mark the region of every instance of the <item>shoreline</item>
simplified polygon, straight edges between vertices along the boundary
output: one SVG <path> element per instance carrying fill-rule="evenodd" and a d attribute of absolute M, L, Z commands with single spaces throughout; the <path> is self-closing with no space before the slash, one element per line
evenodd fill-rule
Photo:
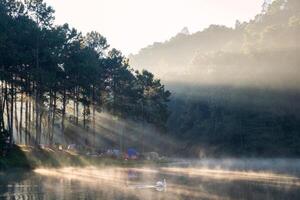
<path fill-rule="evenodd" d="M 100 167 L 107 166 L 134 167 L 143 165 L 154 166 L 163 165 L 169 163 L 168 161 L 164 160 L 157 161 L 139 160 L 126 160 L 118 158 L 101 157 L 97 157 L 85 155 L 81 155 L 70 151 L 49 149 L 43 149 L 35 147 L 23 146 L 19 146 L 15 145 L 9 152 L 6 157 L 0 157 L 0 171 L 5 171 L 9 170 L 16 169 L 32 171 L 37 168 L 49 168 L 72 167 L 78 167 L 95 166 Z"/>
<path fill-rule="evenodd" d="M 105 156 L 93 156 L 78 154 L 71 151 L 45 148 L 41 148 L 29 146 L 21 146 L 15 145 L 10 151 L 6 157 L 0 157 L 0 172 L 13 170 L 32 171 L 38 168 L 51 168 L 56 169 L 62 167 L 89 167 L 87 166 L 104 167 L 114 166 L 123 167 L 137 167 L 141 166 L 158 167 L 177 164 L 183 166 L 210 165 L 221 164 L 228 167 L 232 163 L 238 163 L 241 165 L 262 162 L 271 162 L 279 164 L 285 163 L 288 160 L 300 162 L 300 157 L 250 157 L 244 156 L 238 157 L 234 156 L 230 157 L 210 157 L 194 158 L 188 157 L 184 158 L 176 157 L 168 157 L 161 160 L 127 160 L 120 158 L 113 158 Z"/>

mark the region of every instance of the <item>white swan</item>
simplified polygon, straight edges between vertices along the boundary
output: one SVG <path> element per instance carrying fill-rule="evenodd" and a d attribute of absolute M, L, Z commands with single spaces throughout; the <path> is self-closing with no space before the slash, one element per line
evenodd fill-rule
<path fill-rule="evenodd" d="M 162 180 L 164 181 L 158 181 L 155 186 L 155 189 L 158 191 L 165 191 L 167 187 L 166 179 Z"/>
<path fill-rule="evenodd" d="M 149 189 L 153 188 L 157 190 L 158 191 L 166 191 L 167 185 L 166 179 L 162 180 L 164 181 L 160 181 L 156 182 L 156 185 L 145 185 L 141 184 L 133 186 L 133 188 L 138 189 Z"/>

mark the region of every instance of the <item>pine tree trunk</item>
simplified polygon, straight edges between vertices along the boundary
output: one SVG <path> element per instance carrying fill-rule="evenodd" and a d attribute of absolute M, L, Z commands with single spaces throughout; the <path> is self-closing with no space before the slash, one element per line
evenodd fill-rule
<path fill-rule="evenodd" d="M 10 108 L 10 113 L 11 117 L 10 118 L 11 122 L 9 123 L 11 123 L 10 128 L 11 126 L 10 133 L 9 132 L 10 136 L 9 143 L 11 148 L 13 144 L 13 137 L 14 123 L 14 119 L 13 121 L 14 115 L 14 87 L 12 83 L 11 85 L 10 91 L 11 95 Z M 13 77 L 12 78 L 13 80 Z"/>
<path fill-rule="evenodd" d="M 22 133 L 22 129 L 23 123 L 22 125 L 23 121 L 23 97 L 24 99 L 23 94 L 23 92 L 21 92 L 21 96 L 20 111 L 20 116 L 19 129 L 20 141 L 21 145 L 23 141 L 22 137 L 23 137 Z"/>
<path fill-rule="evenodd" d="M 14 120 L 16 131 L 16 135 L 18 135 L 20 139 L 19 128 L 18 116 L 17 103 L 17 88 L 15 88 L 14 97 L 14 116 L 15 116 L 14 118 L 15 122 Z"/>
<path fill-rule="evenodd" d="M 55 128 L 54 126 L 55 122 L 56 108 L 57 104 L 56 106 L 56 91 L 54 92 L 53 103 L 53 110 L 52 121 L 51 134 L 51 138 L 50 142 L 51 146 L 53 144 L 54 132 L 54 128 Z"/>
<path fill-rule="evenodd" d="M 28 133 L 27 131 L 28 137 L 28 141 L 31 146 L 32 144 L 32 140 L 31 142 L 32 134 L 32 126 L 33 116 L 34 118 L 33 113 L 34 113 L 33 110 L 34 108 L 31 97 L 29 100 L 29 107 L 28 122 Z"/>
<path fill-rule="evenodd" d="M 4 125 L 4 93 L 3 82 L 1 79 L 1 89 L 0 104 L 0 134 L 2 134 L 3 133 L 5 128 Z"/>
<path fill-rule="evenodd" d="M 36 140 L 37 145 L 40 141 L 39 140 L 39 134 L 40 136 L 39 129 L 39 115 L 40 117 L 39 108 L 39 97 L 38 88 L 36 88 L 35 101 L 35 124 Z"/>
<path fill-rule="evenodd" d="M 26 97 L 25 110 L 25 144 L 27 145 L 29 144 L 28 135 L 28 129 L 29 119 L 28 117 L 29 115 L 28 110 L 29 112 L 28 106 L 29 108 L 29 104 L 28 97 L 29 99 L 28 93 Z"/>
<path fill-rule="evenodd" d="M 93 111 L 93 142 L 94 140 L 93 145 L 95 149 L 96 132 L 95 127 L 95 118 L 96 108 L 95 104 L 96 100 L 95 99 L 95 88 L 93 85 L 93 93 L 92 97 L 93 103 L 92 101 Z"/>
<path fill-rule="evenodd" d="M 8 89 L 7 82 L 5 82 L 4 95 L 4 102 L 6 110 L 6 118 L 8 131 L 10 132 L 11 129 L 10 124 L 11 126 L 10 121 L 9 106 L 8 103 Z"/>
<path fill-rule="evenodd" d="M 78 87 L 76 90 L 76 125 L 80 124 L 79 123 L 79 93 L 78 95 L 79 91 L 78 93 Z"/>
<path fill-rule="evenodd" d="M 73 117 L 75 121 L 76 113 L 76 102 L 74 98 L 73 103 Z M 74 91 L 74 95 L 75 97 L 75 93 Z"/>
<path fill-rule="evenodd" d="M 83 108 L 83 126 L 85 130 L 86 127 L 86 105 L 84 105 Z"/>
<path fill-rule="evenodd" d="M 49 95 L 49 99 L 50 97 L 49 102 L 48 116 L 47 123 L 48 128 L 47 131 L 47 137 L 49 145 L 51 142 L 51 118 L 53 110 L 53 101 L 52 90 L 50 90 Z"/>
<path fill-rule="evenodd" d="M 62 132 L 62 136 L 64 139 L 65 126 L 65 122 L 66 106 L 66 89 L 64 89 L 63 94 L 63 98 L 62 107 L 63 105 L 62 110 L 62 120 L 61 118 L 62 122 L 61 120 Z"/>

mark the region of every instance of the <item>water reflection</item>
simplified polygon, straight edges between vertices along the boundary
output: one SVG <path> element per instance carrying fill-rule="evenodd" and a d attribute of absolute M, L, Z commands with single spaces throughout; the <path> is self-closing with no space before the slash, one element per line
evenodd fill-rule
<path fill-rule="evenodd" d="M 300 195 L 300 178 L 296 175 L 255 171 L 248 172 L 239 170 L 231 170 L 211 169 L 196 167 L 173 167 L 151 168 L 95 168 L 91 167 L 87 168 L 63 168 L 54 170 L 52 169 L 38 169 L 34 172 L 17 172 L 0 174 L 0 199 L 34 199 L 123 199 L 127 200 L 136 199 L 146 199 L 144 200 L 156 199 L 176 200 L 183 199 L 257 199 L 265 200 L 282 199 L 299 199 Z"/>

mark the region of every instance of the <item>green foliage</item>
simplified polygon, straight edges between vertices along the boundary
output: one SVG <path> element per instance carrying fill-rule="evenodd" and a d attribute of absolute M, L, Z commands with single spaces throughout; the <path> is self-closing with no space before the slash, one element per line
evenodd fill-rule
<path fill-rule="evenodd" d="M 12 1 L 0 0 L 0 66 L 1 73 L 0 80 L 1 119 L 6 120 L 5 126 L 11 136 L 18 133 L 21 138 L 23 130 L 26 136 L 26 143 L 40 144 L 42 137 L 47 138 L 52 144 L 55 125 L 60 118 L 62 133 L 64 133 L 64 124 L 67 117 L 75 119 L 76 126 L 82 119 L 84 128 L 88 127 L 91 116 L 95 120 L 96 111 L 106 110 L 114 115 L 125 118 L 130 118 L 155 124 L 162 127 L 166 121 L 167 104 L 169 93 L 160 82 L 152 77 L 146 85 L 140 79 L 147 74 L 135 74 L 128 64 L 128 60 L 117 49 L 110 49 L 106 39 L 100 33 L 92 32 L 84 36 L 75 29 L 70 29 L 67 23 L 61 26 L 53 26 L 54 10 L 41 0 Z M 151 89 L 157 98 L 147 98 L 148 104 L 157 105 L 155 109 L 147 111 L 147 116 L 152 115 L 156 117 L 161 117 L 164 121 L 159 121 L 144 117 L 141 102 L 144 98 L 144 90 Z M 73 105 L 73 113 L 67 111 Z M 18 109 L 17 105 L 21 105 L 24 109 Z M 30 134 L 35 131 L 35 138 Z M 13 133 L 15 129 L 17 133 Z"/>
<path fill-rule="evenodd" d="M 30 169 L 34 166 L 31 166 L 32 163 L 29 163 L 29 162 L 26 155 L 24 151 L 22 151 L 20 147 L 16 146 L 13 146 L 11 150 L 12 151 L 9 151 L 6 157 L 0 156 L 0 170 L 5 170 L 15 168 L 26 169 Z"/>
<path fill-rule="evenodd" d="M 169 162 L 165 160 L 156 161 L 138 160 L 128 160 L 111 158 L 101 157 L 103 158 L 73 154 L 66 151 L 54 150 L 48 150 L 30 147 L 30 146 L 27 147 L 13 146 L 7 157 L 0 157 L 0 171 L 5 170 L 5 171 L 12 170 L 20 169 L 22 170 L 27 169 L 29 170 L 37 168 L 57 168 L 69 166 L 77 167 L 96 166 L 100 167 L 107 166 L 131 167 L 150 166 L 160 166 L 164 165 Z"/>
<path fill-rule="evenodd" d="M 299 103 L 300 97 L 299 91 L 279 91 L 267 89 L 244 88 L 224 87 L 198 87 L 184 86 L 185 90 L 189 90 L 194 94 L 184 93 L 184 98 L 179 94 L 173 97 L 169 106 L 172 113 L 167 124 L 170 134 L 185 142 L 186 146 L 181 147 L 181 153 L 198 156 L 199 152 L 207 156 L 257 156 L 261 157 L 300 156 L 300 140 L 300 116 L 299 118 L 300 107 Z M 173 86 L 178 88 L 178 85 Z"/>
<path fill-rule="evenodd" d="M 300 142 L 299 90 L 300 80 L 300 45 L 300 5 L 299 0 L 275 0 L 269 5 L 265 5 L 263 11 L 248 22 L 236 22 L 235 28 L 230 28 L 218 25 L 213 25 L 201 31 L 188 35 L 179 34 L 164 43 L 156 43 L 143 49 L 136 55 L 131 55 L 131 62 L 134 66 L 149 69 L 159 74 L 162 79 L 169 82 L 168 87 L 175 93 L 169 105 L 172 112 L 169 118 L 167 126 L 170 133 L 186 143 L 181 151 L 197 154 L 202 151 L 208 154 L 220 155 L 275 156 L 299 156 Z"/>

